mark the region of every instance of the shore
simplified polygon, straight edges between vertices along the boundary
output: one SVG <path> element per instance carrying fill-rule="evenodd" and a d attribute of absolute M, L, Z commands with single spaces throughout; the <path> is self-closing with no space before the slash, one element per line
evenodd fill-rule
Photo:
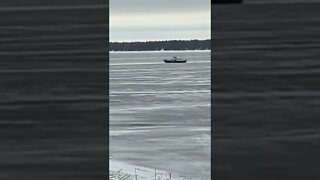
<path fill-rule="evenodd" d="M 146 53 L 161 52 L 165 52 L 163 53 L 168 52 L 210 52 L 211 50 L 209 49 L 207 50 L 152 50 L 146 51 L 148 50 L 142 51 L 109 51 L 109 53 Z"/>
<path fill-rule="evenodd" d="M 182 174 L 177 173 L 159 169 L 155 168 L 145 167 L 132 165 L 124 162 L 114 160 L 110 160 L 109 163 L 110 167 L 110 173 L 108 174 L 112 174 L 114 178 L 111 178 L 111 180 L 117 180 L 126 177 L 130 180 L 135 180 L 137 176 L 137 180 L 151 180 L 155 178 L 156 175 L 156 179 L 165 180 L 172 178 L 170 179 L 180 180 L 187 179 L 191 178 L 188 176 L 185 176 Z M 192 179 L 202 179 L 202 177 L 191 177 Z"/>

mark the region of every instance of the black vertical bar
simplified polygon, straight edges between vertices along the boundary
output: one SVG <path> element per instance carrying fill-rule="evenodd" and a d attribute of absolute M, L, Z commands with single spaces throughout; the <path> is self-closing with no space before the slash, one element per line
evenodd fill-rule
<path fill-rule="evenodd" d="M 255 180 L 281 180 L 288 179 L 293 180 L 306 179 L 311 180 L 320 178 L 320 146 L 319 139 L 320 125 L 319 121 L 320 115 L 319 107 L 320 103 L 320 72 L 319 59 L 320 39 L 319 32 L 314 30 L 320 28 L 320 4 L 301 1 L 286 1 L 289 3 L 274 3 L 261 0 L 262 4 L 249 4 L 254 1 L 248 1 L 241 5 L 234 5 L 212 6 L 213 18 L 213 49 L 212 53 L 213 71 L 213 124 L 213 179 L 232 180 L 236 179 Z"/>
<path fill-rule="evenodd" d="M 108 55 L 107 51 L 108 39 L 108 0 L 79 1 L 63 0 L 48 0 L 44 1 L 36 0 L 25 1 L 21 0 L 2 0 L 0 4 L 0 130 L 1 145 L 0 150 L 0 179 L 49 180 L 85 180 L 106 179 L 108 168 L 108 107 Z"/>

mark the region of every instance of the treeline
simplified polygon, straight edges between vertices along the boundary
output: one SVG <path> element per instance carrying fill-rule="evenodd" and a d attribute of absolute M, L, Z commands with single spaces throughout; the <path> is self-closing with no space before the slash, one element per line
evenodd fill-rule
<path fill-rule="evenodd" d="M 178 40 L 160 41 L 156 41 L 136 42 L 111 42 L 109 45 L 111 51 L 147 51 L 168 50 L 210 50 L 211 48 L 211 43 L 210 39 L 206 40 Z"/>

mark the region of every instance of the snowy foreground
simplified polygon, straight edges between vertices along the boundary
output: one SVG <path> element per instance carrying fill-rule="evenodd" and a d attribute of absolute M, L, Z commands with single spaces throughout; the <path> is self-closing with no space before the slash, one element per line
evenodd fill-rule
<path fill-rule="evenodd" d="M 156 176 L 156 180 L 177 180 L 192 179 L 196 179 L 191 177 L 186 177 L 182 175 L 161 170 L 154 168 L 140 167 L 117 161 L 111 160 L 110 163 L 110 175 L 111 173 L 110 179 L 113 180 L 136 180 L 134 179 L 141 180 L 154 180 Z"/>

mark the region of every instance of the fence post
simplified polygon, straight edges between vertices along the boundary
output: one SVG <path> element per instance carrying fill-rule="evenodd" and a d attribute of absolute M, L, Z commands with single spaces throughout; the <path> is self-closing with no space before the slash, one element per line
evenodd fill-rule
<path fill-rule="evenodd" d="M 137 171 L 136 173 L 137 168 L 135 168 L 135 179 L 137 180 Z"/>

